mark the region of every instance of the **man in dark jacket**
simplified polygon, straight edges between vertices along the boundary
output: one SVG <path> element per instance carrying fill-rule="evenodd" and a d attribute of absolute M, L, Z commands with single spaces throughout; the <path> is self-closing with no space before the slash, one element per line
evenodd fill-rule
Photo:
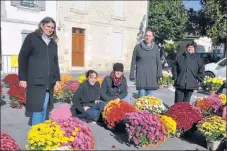
<path fill-rule="evenodd" d="M 173 68 L 173 78 L 175 81 L 174 85 L 176 89 L 175 94 L 175 103 L 180 102 L 190 102 L 191 94 L 192 96 L 193 91 L 198 89 L 198 83 L 200 83 L 203 81 L 205 74 L 205 70 L 204 65 L 201 59 L 195 52 L 195 50 L 196 46 L 192 43 L 191 43 L 186 46 L 186 52 L 185 52 L 177 57 L 174 63 Z"/>
<path fill-rule="evenodd" d="M 113 71 L 111 72 L 110 76 L 106 76 L 103 81 L 102 83 L 101 90 L 101 98 L 102 100 L 107 102 L 111 100 L 117 99 L 124 100 L 130 102 L 131 100 L 129 96 L 128 97 L 127 85 L 127 81 L 123 74 L 123 71 L 124 67 L 122 63 L 115 63 L 113 67 Z"/>

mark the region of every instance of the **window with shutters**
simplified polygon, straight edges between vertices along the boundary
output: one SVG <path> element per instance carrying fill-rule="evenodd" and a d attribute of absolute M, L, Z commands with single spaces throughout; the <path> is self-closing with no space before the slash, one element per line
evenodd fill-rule
<path fill-rule="evenodd" d="M 111 43 L 111 48 L 110 53 L 112 57 L 122 57 L 123 53 L 123 33 L 117 32 L 113 32 L 111 38 L 112 38 Z"/>
<path fill-rule="evenodd" d="M 114 16 L 117 17 L 124 17 L 124 1 L 114 1 Z"/>
<path fill-rule="evenodd" d="M 11 5 L 18 8 L 23 9 L 29 9 L 37 11 L 45 11 L 46 9 L 46 1 L 44 0 L 11 0 Z"/>
<path fill-rule="evenodd" d="M 37 3 L 37 1 L 35 0 L 20 0 L 20 4 L 21 6 L 33 8 L 36 7 Z"/>
<path fill-rule="evenodd" d="M 76 10 L 83 11 L 87 10 L 86 9 L 85 5 L 86 3 L 86 1 L 77 1 L 73 0 L 71 1 L 72 5 L 72 8 Z"/>

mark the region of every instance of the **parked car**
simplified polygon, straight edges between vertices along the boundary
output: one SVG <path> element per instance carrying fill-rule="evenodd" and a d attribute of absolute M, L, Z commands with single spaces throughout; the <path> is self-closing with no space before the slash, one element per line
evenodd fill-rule
<path fill-rule="evenodd" d="M 216 77 L 220 77 L 225 80 L 226 80 L 226 69 L 227 59 L 226 57 L 224 58 L 219 61 L 215 63 L 210 63 L 205 65 L 205 72 L 206 76 L 213 77 L 211 78 Z"/>
<path fill-rule="evenodd" d="M 204 64 L 214 63 L 218 62 L 221 58 L 219 54 L 212 52 L 198 52 L 200 53 L 196 53 L 203 59 Z"/>

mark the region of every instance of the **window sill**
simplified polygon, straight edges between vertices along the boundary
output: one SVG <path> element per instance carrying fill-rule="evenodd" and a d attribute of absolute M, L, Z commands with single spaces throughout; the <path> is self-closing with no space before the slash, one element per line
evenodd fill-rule
<path fill-rule="evenodd" d="M 110 17 L 115 20 L 125 21 L 127 19 L 124 17 L 112 16 Z"/>
<path fill-rule="evenodd" d="M 79 10 L 72 8 L 70 8 L 70 12 L 82 14 L 88 15 L 88 11 L 86 10 Z"/>
<path fill-rule="evenodd" d="M 19 6 L 15 6 L 18 10 L 27 11 L 27 10 L 35 12 L 45 11 L 46 10 L 42 10 L 38 7 L 33 7 L 35 8 L 29 7 Z"/>

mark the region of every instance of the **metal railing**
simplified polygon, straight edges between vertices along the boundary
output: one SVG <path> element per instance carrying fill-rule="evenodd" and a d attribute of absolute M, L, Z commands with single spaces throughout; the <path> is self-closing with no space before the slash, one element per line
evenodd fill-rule
<path fill-rule="evenodd" d="M 1 72 L 6 74 L 11 73 L 18 73 L 18 66 L 16 65 L 11 63 L 13 62 L 12 61 L 14 61 L 14 62 L 16 61 L 16 64 L 17 64 L 17 60 L 14 60 L 11 59 L 14 57 L 15 57 L 14 59 L 17 58 L 18 55 L 2 55 L 1 58 L 2 56 L 1 61 L 2 61 L 1 64 L 1 68 L 2 66 Z"/>

